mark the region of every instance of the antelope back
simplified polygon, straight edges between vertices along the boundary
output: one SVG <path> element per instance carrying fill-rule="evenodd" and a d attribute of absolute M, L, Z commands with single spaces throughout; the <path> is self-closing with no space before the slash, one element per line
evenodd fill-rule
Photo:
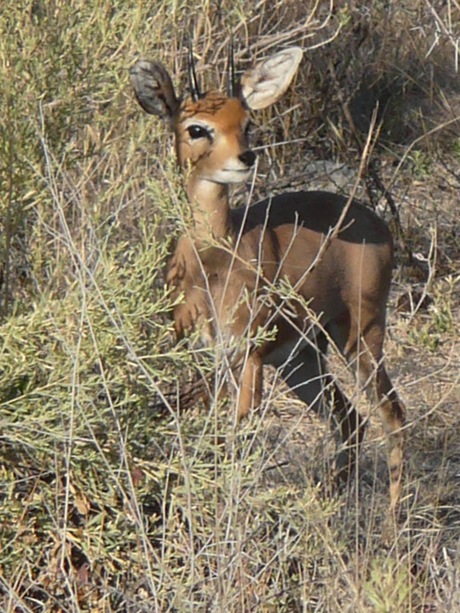
<path fill-rule="evenodd" d="M 243 75 L 240 84 L 229 83 L 228 92 L 224 93 L 214 90 L 201 94 L 197 81 L 191 51 L 189 55 L 190 94 L 181 98 L 176 95 L 170 75 L 161 63 L 142 59 L 131 69 L 131 80 L 139 103 L 144 110 L 169 122 L 175 135 L 177 156 L 182 168 L 190 170 L 195 178 L 225 184 L 243 181 L 247 176 L 255 160 L 255 154 L 248 149 L 247 131 L 249 109 L 263 109 L 274 103 L 284 94 L 297 70 L 302 57 L 302 49 L 295 47 L 280 52 L 258 64 Z M 228 73 L 233 81 L 233 58 L 228 63 L 232 68 Z"/>

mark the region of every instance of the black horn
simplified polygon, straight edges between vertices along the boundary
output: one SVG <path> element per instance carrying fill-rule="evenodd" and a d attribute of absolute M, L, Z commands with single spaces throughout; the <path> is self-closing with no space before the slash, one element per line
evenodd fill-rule
<path fill-rule="evenodd" d="M 193 53 L 192 42 L 191 38 L 189 38 L 188 59 L 188 71 L 189 75 L 190 91 L 192 98 L 193 102 L 197 102 L 201 96 L 200 90 L 195 70 Z"/>
<path fill-rule="evenodd" d="M 229 98 L 236 97 L 236 92 L 237 86 L 236 81 L 234 59 L 234 49 L 233 38 L 231 35 L 230 40 L 228 55 L 227 76 L 227 92 Z"/>

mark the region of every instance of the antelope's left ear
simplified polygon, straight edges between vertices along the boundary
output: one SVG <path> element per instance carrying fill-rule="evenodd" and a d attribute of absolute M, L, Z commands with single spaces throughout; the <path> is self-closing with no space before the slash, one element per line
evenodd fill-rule
<path fill-rule="evenodd" d="M 299 47 L 291 47 L 276 54 L 258 64 L 251 70 L 246 72 L 241 79 L 241 95 L 247 107 L 254 110 L 264 109 L 279 100 L 289 86 L 299 66 L 303 53 Z"/>

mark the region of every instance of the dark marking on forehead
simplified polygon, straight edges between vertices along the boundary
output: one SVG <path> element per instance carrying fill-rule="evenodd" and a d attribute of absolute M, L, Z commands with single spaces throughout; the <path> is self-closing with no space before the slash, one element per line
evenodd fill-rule
<path fill-rule="evenodd" d="M 210 91 L 202 98 L 195 102 L 190 98 L 186 98 L 181 104 L 179 112 L 183 120 L 197 114 L 202 114 L 215 115 L 225 106 L 229 99 L 226 95 L 218 91 Z"/>

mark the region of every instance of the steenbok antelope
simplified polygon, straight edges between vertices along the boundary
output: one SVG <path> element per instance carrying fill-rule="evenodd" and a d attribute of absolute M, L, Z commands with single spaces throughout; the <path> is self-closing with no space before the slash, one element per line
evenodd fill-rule
<path fill-rule="evenodd" d="M 337 385 L 327 369 L 326 350 L 331 339 L 358 375 L 360 384 L 367 387 L 373 381 L 389 442 L 390 492 L 392 508 L 399 498 L 402 462 L 404 409 L 385 370 L 382 354 L 386 309 L 392 270 L 392 237 L 386 224 L 366 206 L 336 194 L 318 191 L 283 193 L 249 207 L 230 209 L 228 185 L 247 180 L 257 156 L 248 147 L 249 110 L 263 109 L 276 102 L 288 88 L 301 60 L 302 50 L 294 47 L 277 53 L 245 73 L 239 83 L 235 78 L 233 52 L 229 54 L 227 94 L 216 91 L 200 92 L 190 48 L 189 53 L 190 94 L 182 98 L 177 97 L 169 74 L 161 63 L 147 60 L 138 61 L 131 71 L 131 78 L 138 102 L 145 111 L 168 121 L 174 134 L 178 161 L 186 177 L 186 188 L 193 216 L 191 231 L 179 240 L 168 266 L 167 281 L 184 300 L 174 310 L 175 329 L 179 339 L 188 329 L 199 329 L 206 343 L 246 339 L 233 354 L 235 370 L 238 374 L 237 417 L 241 418 L 261 402 L 264 363 L 274 365 L 298 397 L 320 414 L 329 403 L 344 446 L 337 460 L 337 474 L 346 479 L 353 467 L 364 428 L 359 415 Z M 264 340 L 250 341 L 263 329 L 273 332 Z M 291 287 L 287 300 L 286 287 Z"/>

